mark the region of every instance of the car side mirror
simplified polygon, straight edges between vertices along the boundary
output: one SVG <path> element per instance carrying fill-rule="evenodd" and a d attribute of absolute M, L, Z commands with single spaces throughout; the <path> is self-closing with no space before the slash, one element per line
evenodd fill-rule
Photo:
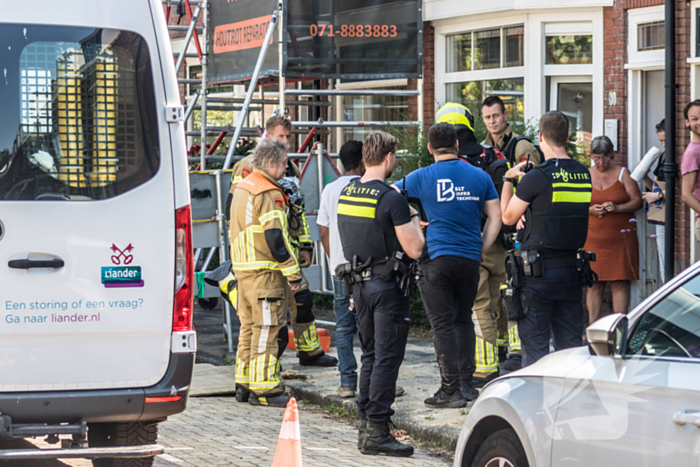
<path fill-rule="evenodd" d="M 623 355 L 627 342 L 628 324 L 628 317 L 622 314 L 617 313 L 603 317 L 589 326 L 586 330 L 586 334 L 591 354 L 601 356 L 608 356 Z"/>

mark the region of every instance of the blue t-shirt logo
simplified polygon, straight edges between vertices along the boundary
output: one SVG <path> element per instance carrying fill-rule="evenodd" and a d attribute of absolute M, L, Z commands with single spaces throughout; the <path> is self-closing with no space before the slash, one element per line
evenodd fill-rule
<path fill-rule="evenodd" d="M 451 201 L 455 198 L 454 183 L 449 179 L 438 179 L 437 182 L 437 202 L 447 202 Z"/>

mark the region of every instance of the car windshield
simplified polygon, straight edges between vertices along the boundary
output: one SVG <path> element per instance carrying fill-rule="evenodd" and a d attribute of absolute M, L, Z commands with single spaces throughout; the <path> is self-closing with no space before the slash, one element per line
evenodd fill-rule
<path fill-rule="evenodd" d="M 108 29 L 0 23 L 0 110 L 0 201 L 27 200 L 99 200 L 113 197 L 139 186 L 154 176 L 159 166 L 158 136 L 152 73 L 148 49 L 143 38 L 132 32 Z"/>
<path fill-rule="evenodd" d="M 629 340 L 628 354 L 669 357 L 700 358 L 700 274 L 678 287 L 670 294 L 644 313 Z"/>

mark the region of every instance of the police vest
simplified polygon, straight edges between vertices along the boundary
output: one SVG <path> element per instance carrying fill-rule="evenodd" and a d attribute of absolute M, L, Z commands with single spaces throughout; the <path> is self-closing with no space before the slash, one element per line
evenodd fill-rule
<path fill-rule="evenodd" d="M 383 261 L 402 249 L 393 228 L 387 229 L 381 226 L 376 219 L 376 209 L 381 198 L 393 189 L 380 181 L 372 181 L 365 183 L 355 180 L 345 187 L 341 193 L 338 204 L 338 226 L 342 245 L 345 258 L 352 263 L 354 255 L 358 257 L 358 262 L 362 263 L 371 257 L 373 263 Z"/>
<path fill-rule="evenodd" d="M 529 206 L 526 213 L 526 228 L 518 237 L 524 248 L 533 247 L 541 247 L 560 250 L 577 250 L 583 247 L 586 241 L 588 230 L 589 209 L 592 193 L 591 177 L 589 171 L 581 164 L 577 163 L 573 169 L 567 170 L 557 165 L 555 161 L 547 161 L 534 168 L 545 173 L 552 188 L 552 198 L 550 207 L 543 210 L 534 210 Z"/>

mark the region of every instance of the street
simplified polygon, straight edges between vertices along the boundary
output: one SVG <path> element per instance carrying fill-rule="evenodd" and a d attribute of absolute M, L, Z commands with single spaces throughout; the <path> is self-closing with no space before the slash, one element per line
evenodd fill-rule
<path fill-rule="evenodd" d="M 202 398 L 191 398 L 187 409 L 183 414 L 177 415 L 160 425 L 159 443 L 167 448 L 165 454 L 157 457 L 154 466 L 162 467 L 259 466 L 270 466 L 273 459 L 282 421 L 283 409 L 253 407 L 248 404 L 238 404 L 233 397 L 206 397 Z M 300 416 L 303 460 L 305 466 L 446 466 L 451 464 L 451 453 L 444 451 L 442 457 L 428 452 L 426 448 L 416 446 L 416 452 L 412 458 L 403 459 L 375 456 L 362 456 L 357 449 L 357 429 L 355 424 L 333 417 L 302 405 L 300 409 Z M 92 465 L 89 460 L 31 461 L 11 464 L 25 467 L 88 467 Z M 28 444 L 23 441 L 12 447 L 24 447 Z M 38 445 L 46 447 L 42 442 L 34 441 Z"/>

